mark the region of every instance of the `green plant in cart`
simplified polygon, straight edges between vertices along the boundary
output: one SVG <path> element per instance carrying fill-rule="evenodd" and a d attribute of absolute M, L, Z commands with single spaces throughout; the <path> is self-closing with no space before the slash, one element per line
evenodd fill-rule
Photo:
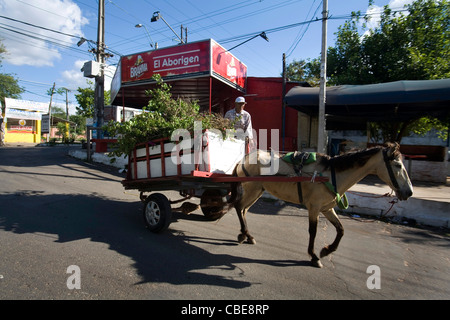
<path fill-rule="evenodd" d="M 103 129 L 111 136 L 117 137 L 117 142 L 111 156 L 119 156 L 124 155 L 128 156 L 133 149 L 137 144 L 163 138 L 170 138 L 171 134 L 177 129 L 187 129 L 192 135 L 194 131 L 194 122 L 201 121 L 203 129 L 218 129 L 223 133 L 232 128 L 232 123 L 218 114 L 200 112 L 200 107 L 196 101 L 189 101 L 178 98 L 175 99 L 170 92 L 171 86 L 163 82 L 160 75 L 153 75 L 158 85 L 153 89 L 149 90 L 145 93 L 150 97 L 147 107 L 143 108 L 144 112 L 126 122 L 120 122 L 110 121 Z"/>

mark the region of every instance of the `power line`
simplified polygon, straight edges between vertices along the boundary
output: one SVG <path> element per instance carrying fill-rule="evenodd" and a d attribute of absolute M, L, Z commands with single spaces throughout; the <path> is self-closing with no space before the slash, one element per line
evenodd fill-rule
<path fill-rule="evenodd" d="M 56 30 L 40 26 L 26 22 L 17 19 L 9 18 L 11 17 L 0 16 L 0 18 L 6 19 L 9 20 L 23 24 L 37 28 L 52 32 L 63 35 L 75 38 L 80 38 L 80 36 L 66 33 Z"/>
<path fill-rule="evenodd" d="M 41 37 L 46 37 L 42 34 L 40 38 L 34 34 L 29 34 L 32 32 L 27 30 L 19 28 L 14 26 L 2 24 L 0 22 L 0 25 L 6 26 L 10 28 L 0 27 L 11 32 L 17 33 L 37 40 L 43 41 L 54 44 L 54 45 L 73 50 L 78 51 L 85 52 L 84 50 L 72 47 L 72 42 L 65 45 L 59 42 L 51 40 L 47 36 L 47 39 Z M 94 45 L 98 44 L 95 41 L 86 39 L 84 37 L 67 33 L 37 25 L 31 23 L 16 19 L 4 16 L 0 16 L 0 18 L 9 20 L 44 30 L 70 37 L 72 38 L 83 39 L 89 43 Z M 114 54 L 114 55 L 121 56 L 122 54 L 106 46 L 105 50 Z"/>
<path fill-rule="evenodd" d="M 201 28 L 197 29 L 191 30 L 191 33 L 196 33 L 215 27 L 245 19 L 252 16 L 259 15 L 268 11 L 270 11 L 284 7 L 288 5 L 292 4 L 292 0 L 288 0 L 283 2 L 257 10 L 256 10 L 251 13 L 244 13 L 240 15 L 227 19 L 218 23 L 211 24 Z"/>
<path fill-rule="evenodd" d="M 300 33 L 303 29 L 303 27 L 302 27 L 293 43 L 289 48 L 287 51 L 286 56 L 287 57 L 289 57 L 294 51 L 303 38 L 306 33 L 307 32 L 312 21 L 307 24 L 306 23 L 306 28 L 301 35 Z M 321 1 L 315 11 L 312 16 L 314 17 L 315 16 L 322 5 L 322 1 Z M 308 17 L 308 16 L 316 1 L 317 0 L 314 0 L 306 17 Z"/>
<path fill-rule="evenodd" d="M 84 53 L 85 51 L 64 44 L 60 42 L 54 41 L 47 38 L 40 37 L 36 35 L 30 34 L 9 28 L 8 27 L 0 26 L 0 29 L 2 29 L 31 38 L 35 40 L 41 41 L 53 44 L 53 45 L 72 50 L 79 52 L 83 52 Z M 27 43 L 27 44 L 31 45 L 28 43 Z"/>

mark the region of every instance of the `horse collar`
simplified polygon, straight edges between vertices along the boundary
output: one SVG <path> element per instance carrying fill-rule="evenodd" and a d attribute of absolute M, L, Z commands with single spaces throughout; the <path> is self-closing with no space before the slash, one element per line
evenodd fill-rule
<path fill-rule="evenodd" d="M 387 154 L 387 149 L 383 149 L 383 157 L 388 173 L 392 183 L 395 189 L 399 190 L 399 186 L 394 174 L 394 173 L 390 164 L 390 160 Z"/>

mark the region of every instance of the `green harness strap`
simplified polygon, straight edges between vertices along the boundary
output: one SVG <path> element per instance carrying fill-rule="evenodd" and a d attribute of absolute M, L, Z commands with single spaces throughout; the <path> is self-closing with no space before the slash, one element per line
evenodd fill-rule
<path fill-rule="evenodd" d="M 284 161 L 294 165 L 301 165 L 301 166 L 310 164 L 316 161 L 318 155 L 314 152 L 310 152 L 306 160 L 301 157 L 299 158 L 295 158 L 293 157 L 297 154 L 293 152 L 290 152 L 285 155 L 282 158 Z M 342 197 L 337 191 L 331 182 L 325 182 L 324 183 L 331 193 L 335 195 L 336 197 L 336 201 L 340 209 L 347 209 L 349 206 L 347 197 L 345 193 L 344 193 Z M 302 161 L 297 162 L 300 158 L 301 160 Z M 322 174 L 318 175 L 322 176 Z M 302 163 L 299 162 L 304 162 Z"/>
<path fill-rule="evenodd" d="M 333 185 L 329 182 L 324 182 L 324 183 L 331 192 L 331 193 L 335 194 L 337 203 L 339 208 L 342 209 L 347 209 L 349 206 L 348 200 L 346 195 L 345 192 L 341 198 L 340 194 L 336 192 Z"/>
<path fill-rule="evenodd" d="M 290 152 L 288 153 L 282 157 L 282 160 L 288 163 L 296 165 L 300 164 L 302 165 L 306 165 L 315 162 L 317 157 L 315 152 L 310 152 L 309 151 L 307 159 L 302 163 L 298 162 L 296 162 L 300 159 L 304 160 L 300 157 L 299 159 L 294 159 L 294 156 L 298 153 L 294 152 Z"/>
<path fill-rule="evenodd" d="M 330 192 L 336 196 L 336 200 L 337 204 L 340 209 L 348 209 L 349 205 L 347 197 L 345 193 L 341 196 L 337 191 L 333 185 L 333 184 L 328 181 L 324 182 L 325 186 L 329 189 Z M 320 174 L 319 172 L 319 176 L 322 176 L 321 172 Z"/>

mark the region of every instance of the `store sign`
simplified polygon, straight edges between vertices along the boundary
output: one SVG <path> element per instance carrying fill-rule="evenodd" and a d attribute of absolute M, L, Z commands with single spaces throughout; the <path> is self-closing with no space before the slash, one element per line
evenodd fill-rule
<path fill-rule="evenodd" d="M 11 118 L 29 120 L 41 120 L 42 114 L 39 112 L 29 111 L 11 108 L 7 107 L 5 111 L 5 114 L 6 118 Z"/>
<path fill-rule="evenodd" d="M 150 51 L 122 57 L 120 64 L 113 79 L 112 90 L 112 97 L 115 98 L 122 84 L 145 81 L 151 80 L 154 74 L 160 74 L 164 79 L 171 78 L 185 78 L 196 77 L 200 75 L 208 75 L 216 78 L 239 90 L 245 90 L 247 73 L 247 66 L 239 60 L 232 54 L 212 39 L 180 45 Z"/>
<path fill-rule="evenodd" d="M 212 65 L 213 75 L 226 82 L 230 83 L 242 89 L 244 89 L 246 85 L 247 69 L 246 65 L 240 61 L 232 54 L 214 41 L 212 41 Z"/>
<path fill-rule="evenodd" d="M 163 77 L 167 77 L 183 75 L 187 75 L 195 73 L 208 73 L 210 69 L 210 40 L 197 42 L 175 46 L 123 57 L 121 61 L 121 69 L 122 83 L 152 79 L 153 74 L 159 74 Z"/>
<path fill-rule="evenodd" d="M 113 78 L 111 82 L 110 93 L 110 97 L 111 103 L 115 99 L 121 87 L 121 63 L 119 60 L 119 63 Z"/>
<path fill-rule="evenodd" d="M 17 132 L 32 132 L 33 130 L 33 126 L 26 126 L 14 125 L 10 125 L 9 128 L 8 132 L 14 131 Z"/>
<path fill-rule="evenodd" d="M 49 106 L 48 103 L 44 103 L 32 101 L 22 100 L 17 99 L 5 98 L 6 107 L 9 108 L 25 110 L 31 111 L 35 111 L 43 113 L 48 113 Z"/>
<path fill-rule="evenodd" d="M 41 134 L 48 133 L 50 132 L 50 117 L 47 113 L 46 115 L 42 115 L 41 128 Z"/>

